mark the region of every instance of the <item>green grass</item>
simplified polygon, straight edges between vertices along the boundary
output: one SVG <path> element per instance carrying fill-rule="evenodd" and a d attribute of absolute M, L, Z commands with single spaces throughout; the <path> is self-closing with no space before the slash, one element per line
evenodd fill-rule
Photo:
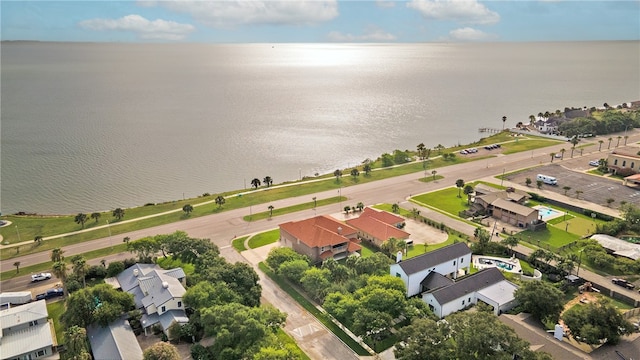
<path fill-rule="evenodd" d="M 567 231 L 575 235 L 583 236 L 594 233 L 597 225 L 605 224 L 606 221 L 599 219 L 594 219 L 581 213 L 570 210 L 560 207 L 542 203 L 534 200 L 529 200 L 530 206 L 541 205 L 549 207 L 562 213 L 566 213 L 567 216 L 558 217 L 550 220 L 547 223 L 552 226 L 563 231 Z"/>
<path fill-rule="evenodd" d="M 337 336 L 350 348 L 360 356 L 370 356 L 369 352 L 364 349 L 360 344 L 344 332 L 342 329 L 332 322 L 328 314 L 323 313 L 319 310 L 292 286 L 281 277 L 276 274 L 269 268 L 264 263 L 260 262 L 259 267 L 263 272 L 279 285 L 282 290 L 286 292 L 306 310 L 319 320 L 323 325 Z"/>
<path fill-rule="evenodd" d="M 602 171 L 597 168 L 590 170 L 587 171 L 588 175 L 589 174 L 601 176 L 603 176 L 607 174 L 609 174 Z"/>
<path fill-rule="evenodd" d="M 270 218 L 277 216 L 300 211 L 304 210 L 313 209 L 314 207 L 328 205 L 337 203 L 348 200 L 348 198 L 341 196 L 334 197 L 325 199 L 317 200 L 317 202 L 312 201 L 283 208 L 274 208 L 272 212 L 268 211 L 256 213 L 251 215 L 244 216 L 242 220 L 249 221 L 253 221 L 265 219 Z M 264 207 L 268 209 L 268 205 Z"/>
<path fill-rule="evenodd" d="M 423 177 L 418 180 L 426 183 L 444 179 L 444 177 L 440 175 L 436 175 L 435 177 L 432 175 L 428 175 L 425 177 Z"/>
<path fill-rule="evenodd" d="M 443 211 L 456 216 L 461 211 L 466 210 L 469 206 L 467 203 L 467 196 L 460 190 L 461 197 L 458 197 L 458 193 L 459 189 L 456 187 L 452 187 L 441 190 L 420 195 L 412 197 L 412 200 L 435 207 Z"/>
<path fill-rule="evenodd" d="M 51 302 L 46 305 L 49 317 L 49 319 L 52 319 L 58 344 L 64 344 L 65 341 L 64 336 L 64 329 L 61 323 L 60 319 L 61 315 L 65 312 L 65 301 L 62 300 L 54 302 Z"/>
<path fill-rule="evenodd" d="M 415 244 L 411 247 L 410 247 L 408 252 L 406 258 L 412 258 L 441 248 L 450 245 L 454 243 L 454 240 L 459 239 L 457 236 L 450 234 L 447 240 L 443 242 L 436 244 L 429 244 L 425 246 L 424 244 Z"/>
<path fill-rule="evenodd" d="M 292 347 L 298 350 L 302 356 L 296 359 L 303 360 L 311 360 L 297 344 L 293 338 L 286 333 L 280 327 L 276 332 L 276 337 L 280 343 L 283 347 L 285 346 Z"/>
<path fill-rule="evenodd" d="M 501 146 L 503 150 L 502 153 L 505 154 L 511 154 L 519 152 L 527 151 L 540 148 L 556 145 L 563 142 L 562 141 L 546 139 L 524 139 L 518 139 L 516 143 L 516 141 L 502 144 Z"/>
<path fill-rule="evenodd" d="M 243 237 L 234 239 L 232 242 L 232 247 L 237 250 L 235 251 L 241 252 L 247 250 L 247 249 L 245 246 L 245 242 L 248 237 L 249 236 L 245 236 Z"/>
<path fill-rule="evenodd" d="M 569 233 L 552 226 L 547 226 L 547 229 L 535 231 L 526 230 L 518 234 L 517 236 L 521 241 L 525 241 L 538 246 L 546 248 L 548 246 L 556 251 L 563 246 L 576 241 L 581 237 L 575 234 Z"/>
<path fill-rule="evenodd" d="M 25 264 L 21 264 L 20 273 L 16 273 L 15 270 L 7 271 L 0 273 L 0 279 L 4 281 L 10 279 L 26 274 L 35 273 L 51 269 L 53 263 L 50 261 L 32 265 Z M 119 244 L 112 247 L 95 250 L 80 254 L 88 260 L 91 259 L 102 258 L 108 255 L 117 254 L 126 252 L 126 244 Z"/>
<path fill-rule="evenodd" d="M 254 249 L 266 245 L 277 242 L 280 236 L 280 232 L 279 228 L 275 229 L 269 231 L 260 233 L 253 236 L 249 239 L 248 244 L 249 248 Z"/>
<path fill-rule="evenodd" d="M 178 259 L 174 259 L 170 256 L 166 258 L 162 257 L 158 257 L 156 261 L 157 264 L 164 269 L 173 269 L 179 267 L 183 269 L 186 275 L 193 275 L 195 271 L 195 265 L 190 263 L 185 263 Z"/>

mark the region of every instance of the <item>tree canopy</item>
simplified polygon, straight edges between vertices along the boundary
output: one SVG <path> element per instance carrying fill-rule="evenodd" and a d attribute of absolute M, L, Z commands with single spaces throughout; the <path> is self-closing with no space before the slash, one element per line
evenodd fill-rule
<path fill-rule="evenodd" d="M 164 342 L 158 342 L 147 348 L 143 353 L 143 360 L 181 360 L 181 357 L 176 347 L 170 343 Z"/>
<path fill-rule="evenodd" d="M 514 293 L 515 298 L 525 312 L 529 312 L 533 316 L 539 320 L 549 320 L 555 323 L 559 318 L 564 306 L 563 293 L 552 285 L 543 281 L 529 281 L 523 283 Z"/>
<path fill-rule="evenodd" d="M 105 326 L 119 317 L 126 311 L 131 310 L 134 306 L 133 295 L 115 289 L 111 286 L 107 284 L 99 284 L 92 287 L 79 290 L 69 295 L 66 301 L 66 311 L 61 315 L 61 320 L 67 328 L 76 325 L 84 328 L 93 323 L 97 323 L 101 326 Z"/>
<path fill-rule="evenodd" d="M 593 345 L 600 344 L 605 342 L 615 344 L 618 342 L 621 336 L 633 333 L 633 325 L 623 317 L 621 313 L 615 308 L 609 300 L 605 298 L 601 298 L 596 302 L 592 302 L 584 305 L 580 304 L 573 307 L 568 310 L 562 315 L 562 319 L 570 330 L 571 336 L 580 341 Z"/>

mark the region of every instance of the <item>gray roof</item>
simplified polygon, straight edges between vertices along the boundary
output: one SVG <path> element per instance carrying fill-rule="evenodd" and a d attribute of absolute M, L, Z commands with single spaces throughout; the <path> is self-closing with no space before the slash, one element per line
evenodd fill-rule
<path fill-rule="evenodd" d="M 162 327 L 166 330 L 175 322 L 183 324 L 190 322 L 184 311 L 180 310 L 171 310 L 166 312 L 159 316 L 159 321 Z"/>
<path fill-rule="evenodd" d="M 640 259 L 640 244 L 634 244 L 618 238 L 604 234 L 595 234 L 590 237 L 595 240 L 603 247 L 612 251 L 615 255 L 622 256 L 635 260 Z"/>
<path fill-rule="evenodd" d="M 33 321 L 43 319 L 47 319 L 48 313 L 45 300 L 40 300 L 2 310 L 0 310 L 0 328 L 5 329 Z"/>
<path fill-rule="evenodd" d="M 422 287 L 428 291 L 430 291 L 446 286 L 448 286 L 454 283 L 454 281 L 432 270 L 425 278 L 421 283 Z"/>
<path fill-rule="evenodd" d="M 431 293 L 438 302 L 440 304 L 445 304 L 453 300 L 460 298 L 466 294 L 470 294 L 479 290 L 495 284 L 505 279 L 501 271 L 494 267 L 491 267 L 480 271 L 462 279 L 449 286 L 435 290 Z"/>
<path fill-rule="evenodd" d="M 153 271 L 146 276 L 139 279 L 141 292 L 148 295 L 142 299 L 143 306 L 146 307 L 153 303 L 157 308 L 171 299 L 182 297 L 186 291 L 178 279 L 166 275 L 162 272 L 158 271 Z"/>
<path fill-rule="evenodd" d="M 53 345 L 52 330 L 47 320 L 48 314 L 45 299 L 33 302 L 0 311 L 0 339 L 2 347 L 1 352 L 2 359 L 19 357 L 32 351 L 52 346 Z M 33 326 L 21 327 L 16 326 L 27 323 L 38 320 L 38 324 Z M 8 330 L 12 327 L 17 327 L 17 330 Z"/>
<path fill-rule="evenodd" d="M 121 318 L 111 323 L 107 327 L 93 326 L 87 327 L 87 336 L 91 344 L 91 348 L 95 359 L 124 360 L 143 360 L 143 352 L 129 324 L 125 319 Z"/>
<path fill-rule="evenodd" d="M 471 251 L 465 243 L 460 242 L 430 252 L 407 260 L 402 261 L 398 264 L 406 274 L 409 275 L 435 266 L 453 259 L 455 259 L 471 253 Z"/>
<path fill-rule="evenodd" d="M 500 198 L 499 198 L 491 202 L 491 206 L 506 210 L 507 210 L 516 214 L 525 216 L 526 217 L 538 212 L 538 210 L 533 208 L 518 204 L 518 203 Z"/>
<path fill-rule="evenodd" d="M 159 266 L 155 264 L 134 264 L 117 275 L 117 279 L 119 284 L 123 291 L 128 292 L 134 287 L 138 286 L 138 278 L 145 275 L 155 269 L 159 268 Z M 137 276 L 135 275 L 136 269 L 138 273 Z"/>

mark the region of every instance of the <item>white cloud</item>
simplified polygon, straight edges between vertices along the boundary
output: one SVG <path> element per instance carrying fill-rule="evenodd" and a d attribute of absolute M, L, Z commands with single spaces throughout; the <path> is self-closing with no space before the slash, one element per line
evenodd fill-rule
<path fill-rule="evenodd" d="M 336 31 L 330 32 L 327 36 L 328 40 L 334 42 L 391 42 L 396 40 L 396 36 L 377 28 L 372 28 L 365 31 L 363 35 L 344 34 L 340 32 Z"/>
<path fill-rule="evenodd" d="M 391 8 L 395 7 L 395 2 L 393 1 L 377 0 L 376 3 L 377 6 L 381 8 Z"/>
<path fill-rule="evenodd" d="M 116 19 L 92 19 L 79 22 L 79 26 L 85 29 L 100 31 L 108 31 L 112 30 L 119 31 L 128 31 L 136 33 L 141 39 L 166 40 L 183 40 L 187 35 L 195 30 L 194 26 L 187 24 L 183 24 L 172 21 L 161 20 L 161 19 L 151 21 L 139 15 L 129 15 Z"/>
<path fill-rule="evenodd" d="M 479 30 L 468 27 L 456 29 L 449 32 L 449 36 L 452 40 L 463 41 L 474 41 L 493 40 L 497 38 L 497 36 L 493 34 L 489 34 Z"/>
<path fill-rule="evenodd" d="M 228 27 L 245 24 L 297 25 L 311 25 L 331 20 L 338 16 L 337 0 L 313 1 L 248 1 L 244 0 L 232 1 L 194 1 L 183 0 L 179 1 L 159 1 L 154 3 L 174 11 L 188 14 L 198 21 L 208 26 L 215 27 Z M 144 6 L 150 6 L 153 2 L 147 1 Z"/>
<path fill-rule="evenodd" d="M 490 10 L 484 5 L 475 0 L 413 0 L 406 6 L 421 13 L 423 17 L 428 19 L 443 20 L 449 20 L 467 24 L 492 24 L 497 23 L 500 19 L 499 14 Z"/>

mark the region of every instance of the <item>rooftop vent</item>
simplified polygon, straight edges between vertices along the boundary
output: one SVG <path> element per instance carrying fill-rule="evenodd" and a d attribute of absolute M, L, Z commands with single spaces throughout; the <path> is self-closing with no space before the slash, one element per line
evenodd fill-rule
<path fill-rule="evenodd" d="M 135 269 L 133 270 L 133 274 L 136 278 L 139 274 L 139 270 L 138 269 Z"/>
<path fill-rule="evenodd" d="M 169 286 L 168 282 L 164 281 L 162 283 L 163 288 L 167 289 Z"/>

